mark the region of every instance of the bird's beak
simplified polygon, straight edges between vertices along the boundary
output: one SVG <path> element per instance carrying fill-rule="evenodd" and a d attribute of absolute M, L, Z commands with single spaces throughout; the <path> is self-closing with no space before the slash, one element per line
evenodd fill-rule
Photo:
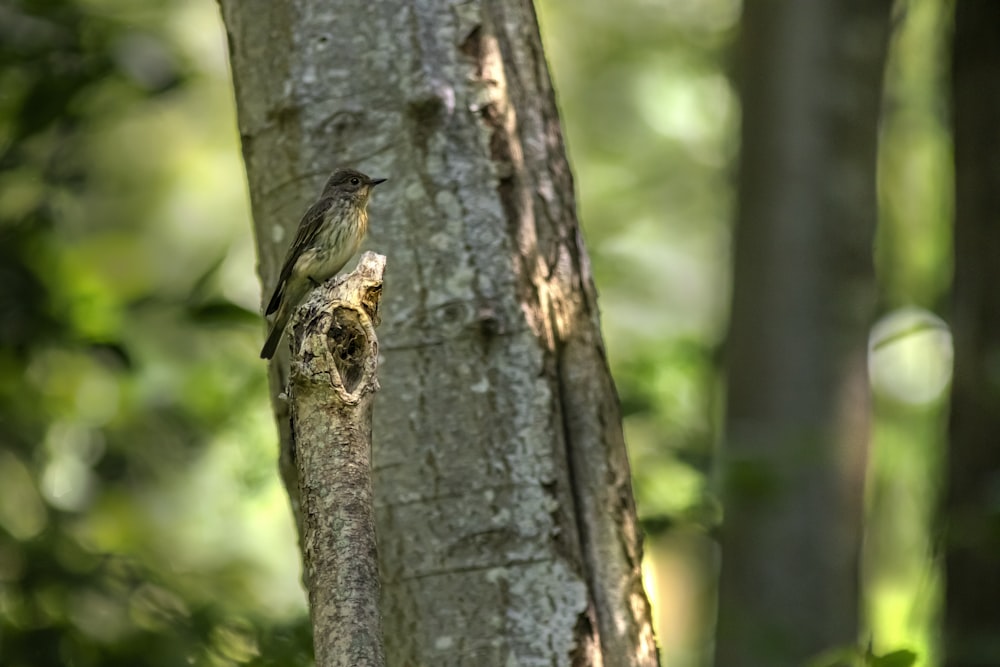
<path fill-rule="evenodd" d="M 386 181 L 388 179 L 384 178 L 375 178 L 377 179 L 372 179 L 371 182 L 372 187 L 373 187 Z"/>

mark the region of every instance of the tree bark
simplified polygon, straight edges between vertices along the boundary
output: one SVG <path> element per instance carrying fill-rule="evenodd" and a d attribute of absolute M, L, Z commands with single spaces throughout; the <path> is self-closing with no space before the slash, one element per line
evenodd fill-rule
<path fill-rule="evenodd" d="M 749 0 L 745 2 L 739 60 L 743 116 L 731 327 L 728 340 L 728 398 L 725 446 L 725 514 L 716 665 L 723 667 L 799 664 L 827 650 L 855 646 L 858 638 L 858 554 L 862 531 L 862 507 L 869 424 L 867 338 L 874 301 L 872 245 L 876 222 L 876 135 L 891 2 L 887 0 Z"/>
<path fill-rule="evenodd" d="M 455 5 L 434 0 L 365 2 L 222 0 L 264 283 L 271 286 L 288 234 L 313 186 L 338 163 L 390 178 L 371 203 L 370 246 L 388 255 L 374 449 L 387 663 L 394 665 L 655 665 L 657 660 L 640 572 L 641 548 L 617 403 L 600 336 L 595 293 L 575 214 L 573 187 L 533 8 L 529 1 L 475 0 Z M 282 387 L 281 360 L 273 366 L 275 389 Z"/>
<path fill-rule="evenodd" d="M 945 531 L 944 664 L 950 667 L 983 667 L 1000 664 L 1000 642 L 996 639 L 1000 621 L 1000 570 L 996 567 L 1000 546 L 1000 515 L 997 511 L 997 481 L 1000 476 L 1000 381 L 997 368 L 1000 357 L 1000 180 L 1000 10 L 1000 4 L 983 0 L 956 2 L 952 73 L 952 103 L 954 130 L 955 193 L 954 263 L 952 331 L 955 351 L 951 401 L 949 458 L 944 509 Z"/>
<path fill-rule="evenodd" d="M 379 306 L 385 257 L 366 252 L 356 270 L 345 278 L 329 282 L 317 289 L 297 313 L 292 324 L 293 350 L 288 394 L 299 484 L 304 572 L 313 627 L 316 667 L 384 667 L 385 663 L 379 608 L 379 588 L 371 453 L 372 435 L 372 406 L 378 383 L 376 374 L 378 343 L 374 329 L 379 322 Z"/>

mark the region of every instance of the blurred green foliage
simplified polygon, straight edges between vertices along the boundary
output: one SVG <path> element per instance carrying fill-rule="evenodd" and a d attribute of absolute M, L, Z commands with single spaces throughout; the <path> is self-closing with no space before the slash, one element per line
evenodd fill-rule
<path fill-rule="evenodd" d="M 275 468 L 276 444 L 262 364 L 255 362 L 261 333 L 252 241 L 221 25 L 214 4 L 205 0 L 15 0 L 0 7 L 0 662 L 6 667 L 73 665 L 306 665 L 310 650 L 294 532 Z M 710 481 L 721 413 L 720 355 L 729 297 L 729 226 L 735 199 L 732 174 L 738 131 L 738 100 L 728 75 L 740 12 L 737 0 L 630 0 L 624 2 L 540 0 L 538 10 L 577 181 L 580 211 L 596 276 L 609 355 L 621 397 L 639 507 L 654 561 L 649 579 L 666 666 L 701 665 L 710 654 L 715 547 L 710 534 L 720 515 Z M 949 280 L 947 138 L 941 92 L 947 12 L 932 0 L 906 0 L 901 6 L 889 72 L 880 179 L 883 215 L 877 250 L 885 318 L 873 336 L 873 378 L 877 401 L 866 575 L 874 650 L 889 657 L 911 646 L 931 665 L 930 635 L 935 589 L 928 528 L 940 461 L 943 402 L 951 363 L 946 327 L 930 326 L 930 336 L 894 336 L 914 322 L 900 307 L 938 310 Z M 919 371 L 933 361 L 941 371 L 931 379 Z"/>
<path fill-rule="evenodd" d="M 253 359 L 260 327 L 241 169 L 217 17 L 208 3 L 51 0 L 7 3 L 0 10 L 0 603 L 0 663 L 6 666 L 309 664 L 308 626 L 296 584 L 294 536 L 281 492 L 273 482 L 275 454 L 263 370 Z"/>

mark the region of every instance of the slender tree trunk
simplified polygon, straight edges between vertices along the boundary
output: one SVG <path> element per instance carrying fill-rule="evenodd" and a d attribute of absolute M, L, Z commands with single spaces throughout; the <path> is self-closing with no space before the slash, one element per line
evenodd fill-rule
<path fill-rule="evenodd" d="M 458 4 L 436 1 L 222 0 L 259 248 L 262 283 L 270 287 L 291 230 L 317 183 L 337 164 L 348 164 L 390 179 L 370 205 L 369 247 L 387 255 L 374 452 L 387 665 L 654 665 L 657 661 L 640 573 L 640 544 L 618 406 L 599 331 L 595 292 L 576 219 L 572 181 L 531 1 L 474 0 Z M 281 359 L 273 367 L 275 391 L 284 384 Z"/>
<path fill-rule="evenodd" d="M 1000 282 L 1000 3 L 983 0 L 966 0 L 956 3 L 953 55 L 953 109 L 955 177 L 955 261 L 952 328 L 955 349 L 950 428 L 950 446 L 944 514 L 946 535 L 945 558 L 945 664 L 949 667 L 986 667 L 1000 664 L 1000 567 L 1000 515 L 997 511 L 997 481 L 1000 477 Z"/>
<path fill-rule="evenodd" d="M 858 630 L 858 553 L 862 530 L 862 505 L 869 425 L 868 384 L 866 369 L 867 336 L 874 299 L 872 244 L 876 221 L 876 129 L 891 2 L 887 0 L 749 0 L 745 2 L 739 63 L 743 105 L 739 211 L 736 228 L 733 306 L 728 345 L 728 400 L 725 459 L 725 515 L 717 655 L 719 667 L 798 664 L 827 650 L 856 645 Z"/>
<path fill-rule="evenodd" d="M 314 634 L 316 667 L 386 667 L 379 609 L 379 585 L 372 476 L 372 405 L 379 383 L 376 375 L 378 344 L 374 328 L 378 323 L 385 257 L 366 252 L 354 273 L 315 290 L 292 323 L 293 349 L 303 351 L 292 359 L 287 399 L 291 409 L 301 507 L 302 550 L 304 571 Z"/>

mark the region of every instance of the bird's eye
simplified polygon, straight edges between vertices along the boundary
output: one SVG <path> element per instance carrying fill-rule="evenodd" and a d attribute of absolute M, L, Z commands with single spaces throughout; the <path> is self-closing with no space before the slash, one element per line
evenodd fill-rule
<path fill-rule="evenodd" d="M 359 185 L 360 181 L 358 177 L 353 177 L 350 179 L 350 183 L 355 186 Z"/>

